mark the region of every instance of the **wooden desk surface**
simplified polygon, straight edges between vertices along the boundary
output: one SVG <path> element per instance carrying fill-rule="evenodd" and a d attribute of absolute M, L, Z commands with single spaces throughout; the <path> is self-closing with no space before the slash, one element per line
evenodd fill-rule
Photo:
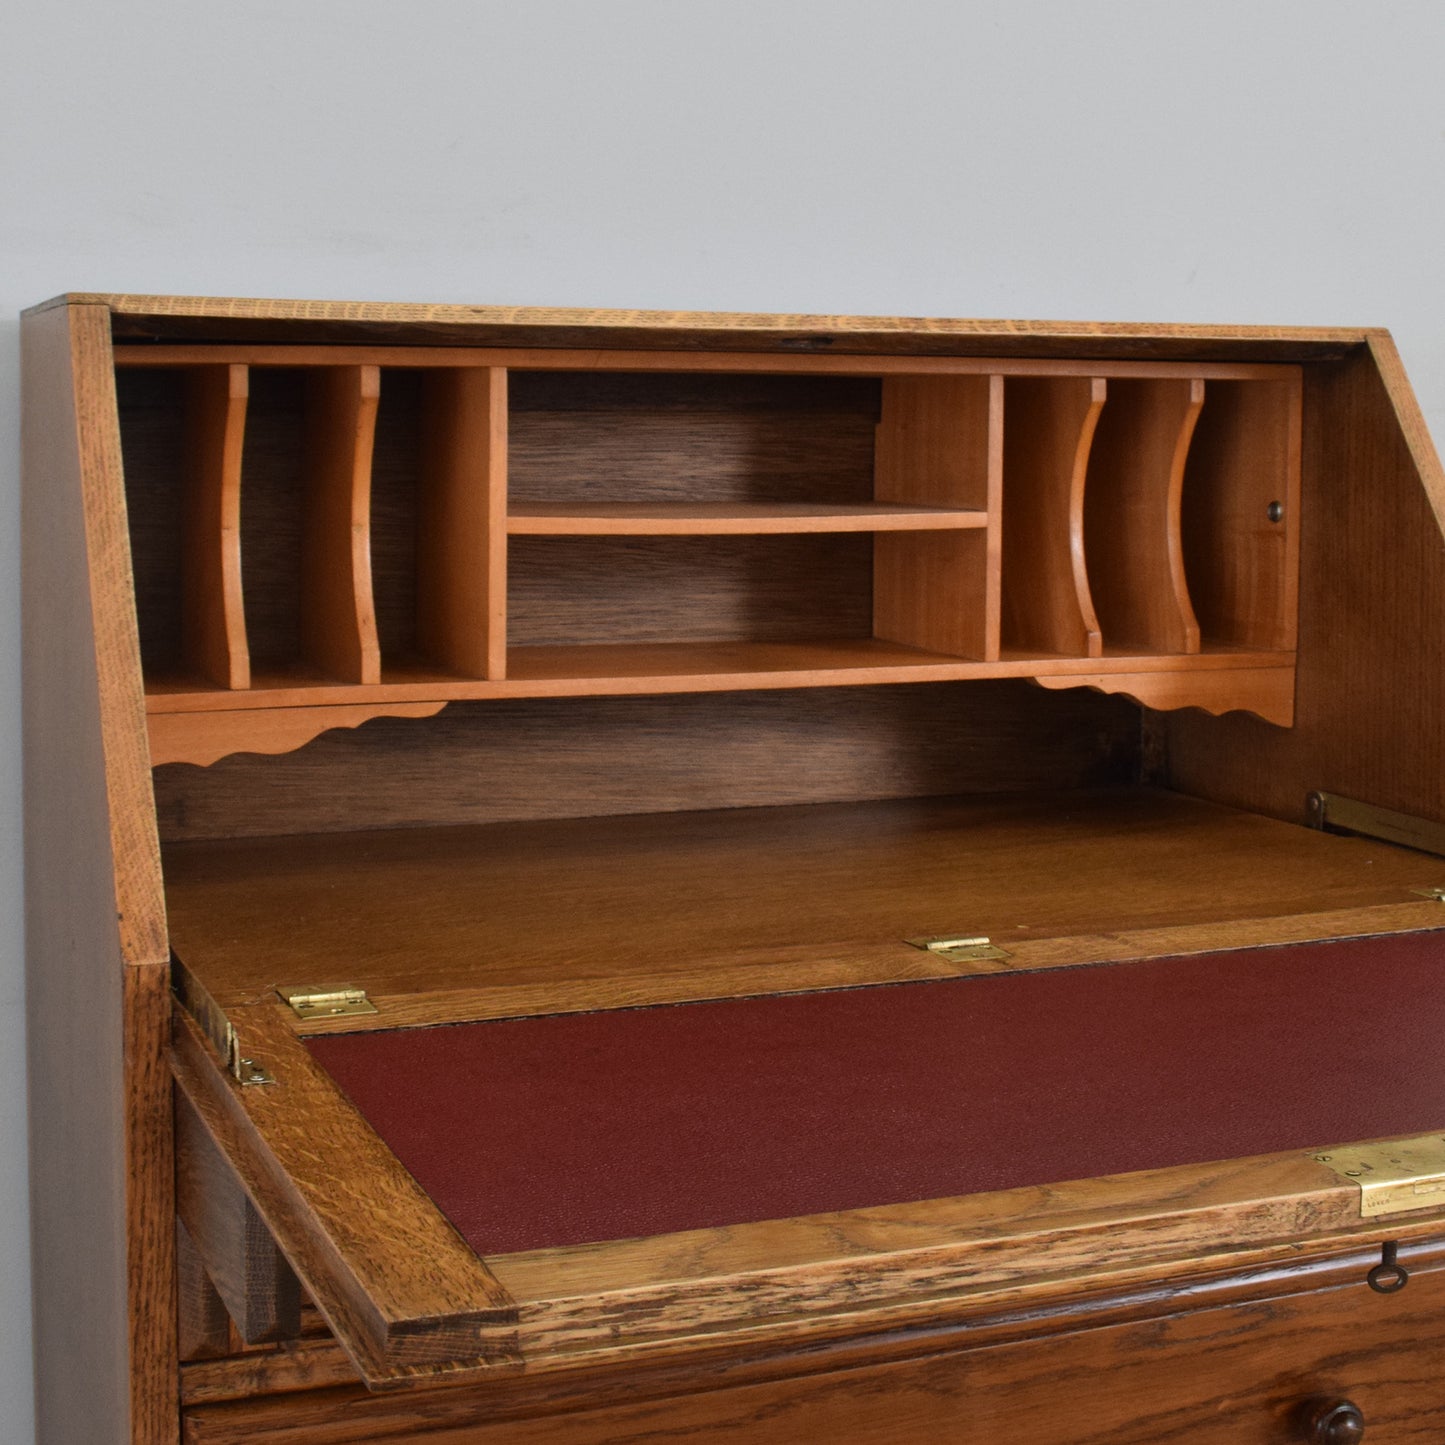
<path fill-rule="evenodd" d="M 1054 963 L 1427 926 L 1437 910 L 1409 890 L 1445 884 L 1445 862 L 1391 846 L 1319 833 L 1161 791 L 1122 788 L 1105 792 L 754 809 L 172 845 L 165 858 L 172 947 L 223 1007 L 252 999 L 273 986 L 345 981 L 367 988 L 399 1023 L 951 975 L 959 969 L 902 941 L 911 937 L 985 934 L 1026 960 Z M 1235 927 L 1237 922 L 1320 914 L 1336 916 L 1333 925 Z M 1118 936 L 1138 930 L 1166 931 L 1126 946 Z"/>

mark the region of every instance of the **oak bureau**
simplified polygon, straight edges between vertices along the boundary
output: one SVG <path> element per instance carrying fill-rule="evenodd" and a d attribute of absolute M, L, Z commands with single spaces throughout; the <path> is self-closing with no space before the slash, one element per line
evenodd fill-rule
<path fill-rule="evenodd" d="M 641 1441 L 1096 1445 L 1439 1442 L 1445 1423 L 1445 479 L 1391 341 L 1384 331 L 976 322 L 66 295 L 24 318 L 26 866 L 38 1409 L 45 1445 L 553 1445 Z"/>

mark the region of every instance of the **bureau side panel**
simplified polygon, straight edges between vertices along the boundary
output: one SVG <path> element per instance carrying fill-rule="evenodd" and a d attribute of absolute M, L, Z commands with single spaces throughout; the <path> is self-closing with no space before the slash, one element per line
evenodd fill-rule
<path fill-rule="evenodd" d="M 1220 802 L 1303 823 L 1307 792 L 1322 790 L 1437 820 L 1445 820 L 1445 477 L 1391 340 L 1381 333 L 1344 362 L 1306 370 L 1302 492 L 1299 640 L 1295 726 L 1284 730 L 1239 713 L 1216 719 L 1188 710 L 1165 719 L 1170 786 Z"/>
<path fill-rule="evenodd" d="M 171 1171 L 161 1052 L 167 1003 L 165 926 L 145 739 L 106 309 L 80 305 L 27 318 L 23 333 L 25 482 L 22 507 L 26 855 L 27 996 L 38 1429 L 42 1445 L 165 1445 L 176 1438 L 176 1377 L 171 1249 Z"/>

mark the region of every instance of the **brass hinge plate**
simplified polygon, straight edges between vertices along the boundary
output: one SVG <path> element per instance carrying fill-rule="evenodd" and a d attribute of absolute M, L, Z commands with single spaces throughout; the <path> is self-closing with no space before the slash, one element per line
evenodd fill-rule
<path fill-rule="evenodd" d="M 254 1059 L 241 1056 L 239 1039 L 233 1026 L 224 1012 L 196 977 L 173 954 L 172 959 L 172 988 L 179 1002 L 196 1021 L 226 1068 L 242 1084 L 247 1086 L 270 1085 L 276 1082 L 274 1076 Z"/>
<path fill-rule="evenodd" d="M 1317 1153 L 1312 1157 L 1344 1179 L 1360 1186 L 1360 1216 L 1367 1218 L 1445 1206 L 1445 1135 L 1430 1135 L 1378 1144 L 1350 1145 Z"/>
<path fill-rule="evenodd" d="M 291 1008 L 298 1018 L 309 1021 L 323 1018 L 377 1014 L 380 1010 L 370 1001 L 364 989 L 346 985 L 334 985 L 323 987 L 305 985 L 279 988 L 275 991 Z"/>
<path fill-rule="evenodd" d="M 993 944 L 987 936 L 945 936 L 930 938 L 910 938 L 904 941 L 914 947 L 936 955 L 950 962 L 961 963 L 988 961 L 1008 961 L 1012 956 L 1009 952 Z"/>
<path fill-rule="evenodd" d="M 1315 791 L 1306 796 L 1307 818 L 1315 828 L 1338 830 L 1358 834 L 1440 856 L 1445 856 L 1445 824 L 1323 791 Z"/>

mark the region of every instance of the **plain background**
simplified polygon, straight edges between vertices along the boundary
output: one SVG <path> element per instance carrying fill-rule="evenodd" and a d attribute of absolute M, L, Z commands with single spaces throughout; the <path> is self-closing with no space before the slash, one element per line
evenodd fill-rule
<path fill-rule="evenodd" d="M 585 306 L 1079 319 L 1386 325 L 1394 331 L 1437 438 L 1445 433 L 1445 8 L 1435 0 L 1208 0 L 1192 5 L 1161 0 L 768 0 L 351 0 L 77 4 L 8 6 L 0 31 L 0 503 L 0 1321 L 0 1433 L 13 1445 L 31 1440 L 24 1104 L 18 669 L 18 310 L 63 290 Z"/>

